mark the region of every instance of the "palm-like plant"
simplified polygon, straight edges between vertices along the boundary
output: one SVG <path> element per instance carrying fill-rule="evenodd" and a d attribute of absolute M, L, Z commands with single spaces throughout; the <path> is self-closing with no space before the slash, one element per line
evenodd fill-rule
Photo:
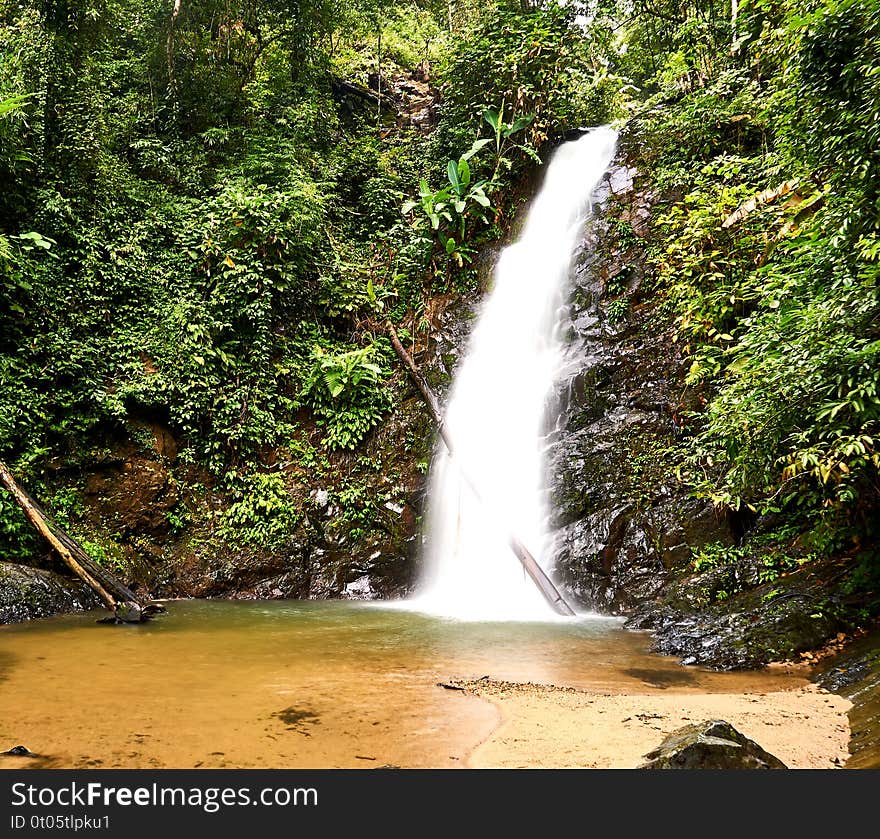
<path fill-rule="evenodd" d="M 492 140 L 480 139 L 475 142 L 470 149 L 457 160 L 449 160 L 447 166 L 447 184 L 438 191 L 432 191 L 425 178 L 420 181 L 419 200 L 406 202 L 401 209 L 405 215 L 418 208 L 423 211 L 414 224 L 421 225 L 428 224 L 437 237 L 446 255 L 457 262 L 460 268 L 470 257 L 465 242 L 468 218 L 475 217 L 485 219 L 485 212 L 491 209 L 491 201 L 485 191 L 491 183 L 485 180 L 473 181 L 469 160 Z"/>

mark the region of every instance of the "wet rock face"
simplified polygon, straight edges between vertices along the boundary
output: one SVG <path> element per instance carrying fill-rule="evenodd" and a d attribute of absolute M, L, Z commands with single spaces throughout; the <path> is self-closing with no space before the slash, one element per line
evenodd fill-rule
<path fill-rule="evenodd" d="M 101 605 L 95 595 L 82 584 L 50 571 L 0 561 L 0 624 L 15 623 L 65 612 L 84 611 Z"/>
<path fill-rule="evenodd" d="M 623 155 L 619 156 L 594 196 L 594 214 L 574 263 L 572 292 L 563 328 L 568 342 L 566 367 L 550 406 L 550 416 L 559 417 L 549 436 L 550 492 L 555 528 L 557 578 L 578 602 L 606 613 L 627 613 L 657 597 L 673 573 L 687 565 L 693 548 L 712 542 L 733 543 L 730 523 L 716 515 L 710 504 L 691 499 L 670 474 L 664 474 L 659 452 L 675 439 L 686 362 L 675 347 L 669 327 L 655 324 L 651 310 L 638 304 L 645 273 L 643 244 L 651 197 L 637 190 Z M 626 301 L 627 316 L 617 322 L 608 303 L 613 296 Z M 612 226 L 629 225 L 630 234 L 624 238 L 613 233 Z"/>
<path fill-rule="evenodd" d="M 627 137 L 621 151 L 594 197 L 594 212 L 572 269 L 572 291 L 564 326 L 568 347 L 567 362 L 547 414 L 554 423 L 547 438 L 550 468 L 549 494 L 555 531 L 556 578 L 573 600 L 604 613 L 627 615 L 629 628 L 654 631 L 654 651 L 680 657 L 683 663 L 726 669 L 754 668 L 814 649 L 841 631 L 850 631 L 858 615 L 840 584 L 828 586 L 828 580 L 846 580 L 846 570 L 815 559 L 798 570 L 769 574 L 758 547 L 752 557 L 739 555 L 734 562 L 696 574 L 693 564 L 694 551 L 706 545 L 748 545 L 751 538 L 774 530 L 773 516 L 717 512 L 708 501 L 693 498 L 674 474 L 679 455 L 667 454 L 683 432 L 682 416 L 701 407 L 699 394 L 684 385 L 689 363 L 674 340 L 674 325 L 645 285 L 651 207 L 656 200 L 627 162 Z"/>
<path fill-rule="evenodd" d="M 736 565 L 678 577 L 665 587 L 660 597 L 635 609 L 626 624 L 630 628 L 654 631 L 653 650 L 665 654 L 679 656 L 685 665 L 696 664 L 727 670 L 759 667 L 770 661 L 797 659 L 799 653 L 815 649 L 839 632 L 850 628 L 846 614 L 824 584 L 834 560 L 815 560 L 779 580 L 758 584 L 759 562 L 744 561 Z M 748 588 L 729 598 L 718 600 L 718 592 L 741 585 Z"/>
<path fill-rule="evenodd" d="M 786 769 L 785 764 L 725 721 L 715 720 L 685 726 L 669 734 L 659 747 L 646 755 L 647 762 L 637 768 L 642 769 Z"/>
<path fill-rule="evenodd" d="M 824 688 L 850 699 L 853 705 L 849 712 L 851 735 L 849 747 L 851 755 L 845 768 L 880 769 L 880 631 L 876 629 L 847 648 L 824 665 L 817 681 Z"/>
<path fill-rule="evenodd" d="M 169 529 L 168 514 L 179 501 L 178 489 L 162 461 L 140 457 L 128 457 L 120 463 L 104 468 L 88 477 L 85 488 L 85 499 L 90 508 L 98 513 L 106 524 L 110 525 L 115 532 L 126 535 L 138 533 L 154 536 L 165 536 Z"/>

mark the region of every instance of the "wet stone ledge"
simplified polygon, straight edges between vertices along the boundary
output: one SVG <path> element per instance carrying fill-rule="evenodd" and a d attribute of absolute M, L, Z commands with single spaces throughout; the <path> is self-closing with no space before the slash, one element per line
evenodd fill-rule
<path fill-rule="evenodd" d="M 92 592 L 82 584 L 50 571 L 0 561 L 0 624 L 16 623 L 36 618 L 46 617 L 54 614 L 83 611 L 98 607 L 100 603 Z"/>

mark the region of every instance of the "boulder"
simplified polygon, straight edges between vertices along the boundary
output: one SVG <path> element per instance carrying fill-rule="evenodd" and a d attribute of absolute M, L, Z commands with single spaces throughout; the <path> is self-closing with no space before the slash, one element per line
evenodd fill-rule
<path fill-rule="evenodd" d="M 91 590 L 77 580 L 72 580 L 50 571 L 0 561 L 0 624 L 13 623 L 60 613 L 82 611 L 100 606 L 100 602 Z"/>
<path fill-rule="evenodd" d="M 0 755 L 20 757 L 36 757 L 36 755 L 23 745 L 18 745 L 0 753 Z"/>
<path fill-rule="evenodd" d="M 757 668 L 769 661 L 796 660 L 800 653 L 815 649 L 847 627 L 839 601 L 823 582 L 829 575 L 840 572 L 838 558 L 817 559 L 780 578 L 760 584 L 759 574 L 765 567 L 758 558 L 719 567 L 673 581 L 668 584 L 657 601 L 635 609 L 627 620 L 627 628 L 653 631 L 652 651 L 680 657 L 685 665 L 697 664 L 725 670 Z M 720 600 L 718 594 L 722 591 L 734 593 Z"/>
<path fill-rule="evenodd" d="M 685 726 L 669 734 L 658 748 L 645 755 L 648 761 L 637 768 L 641 769 L 787 769 L 784 763 L 738 731 L 728 721 L 714 720 Z"/>

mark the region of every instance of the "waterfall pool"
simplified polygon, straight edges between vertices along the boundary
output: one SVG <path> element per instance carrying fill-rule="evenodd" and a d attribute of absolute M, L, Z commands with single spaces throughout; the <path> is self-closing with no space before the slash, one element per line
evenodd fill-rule
<path fill-rule="evenodd" d="M 787 672 L 719 673 L 682 666 L 676 660 L 649 653 L 650 636 L 624 630 L 617 619 L 593 617 L 542 623 L 458 622 L 370 603 L 278 601 L 173 601 L 167 614 L 138 626 L 96 626 L 97 613 L 63 616 L 0 627 L 0 751 L 24 744 L 37 758 L 0 756 L 0 767 L 294 767 L 459 767 L 498 724 L 498 712 L 492 704 L 466 692 L 438 687 L 438 681 L 481 678 L 562 685 L 607 694 L 759 693 L 804 685 L 807 679 Z"/>

